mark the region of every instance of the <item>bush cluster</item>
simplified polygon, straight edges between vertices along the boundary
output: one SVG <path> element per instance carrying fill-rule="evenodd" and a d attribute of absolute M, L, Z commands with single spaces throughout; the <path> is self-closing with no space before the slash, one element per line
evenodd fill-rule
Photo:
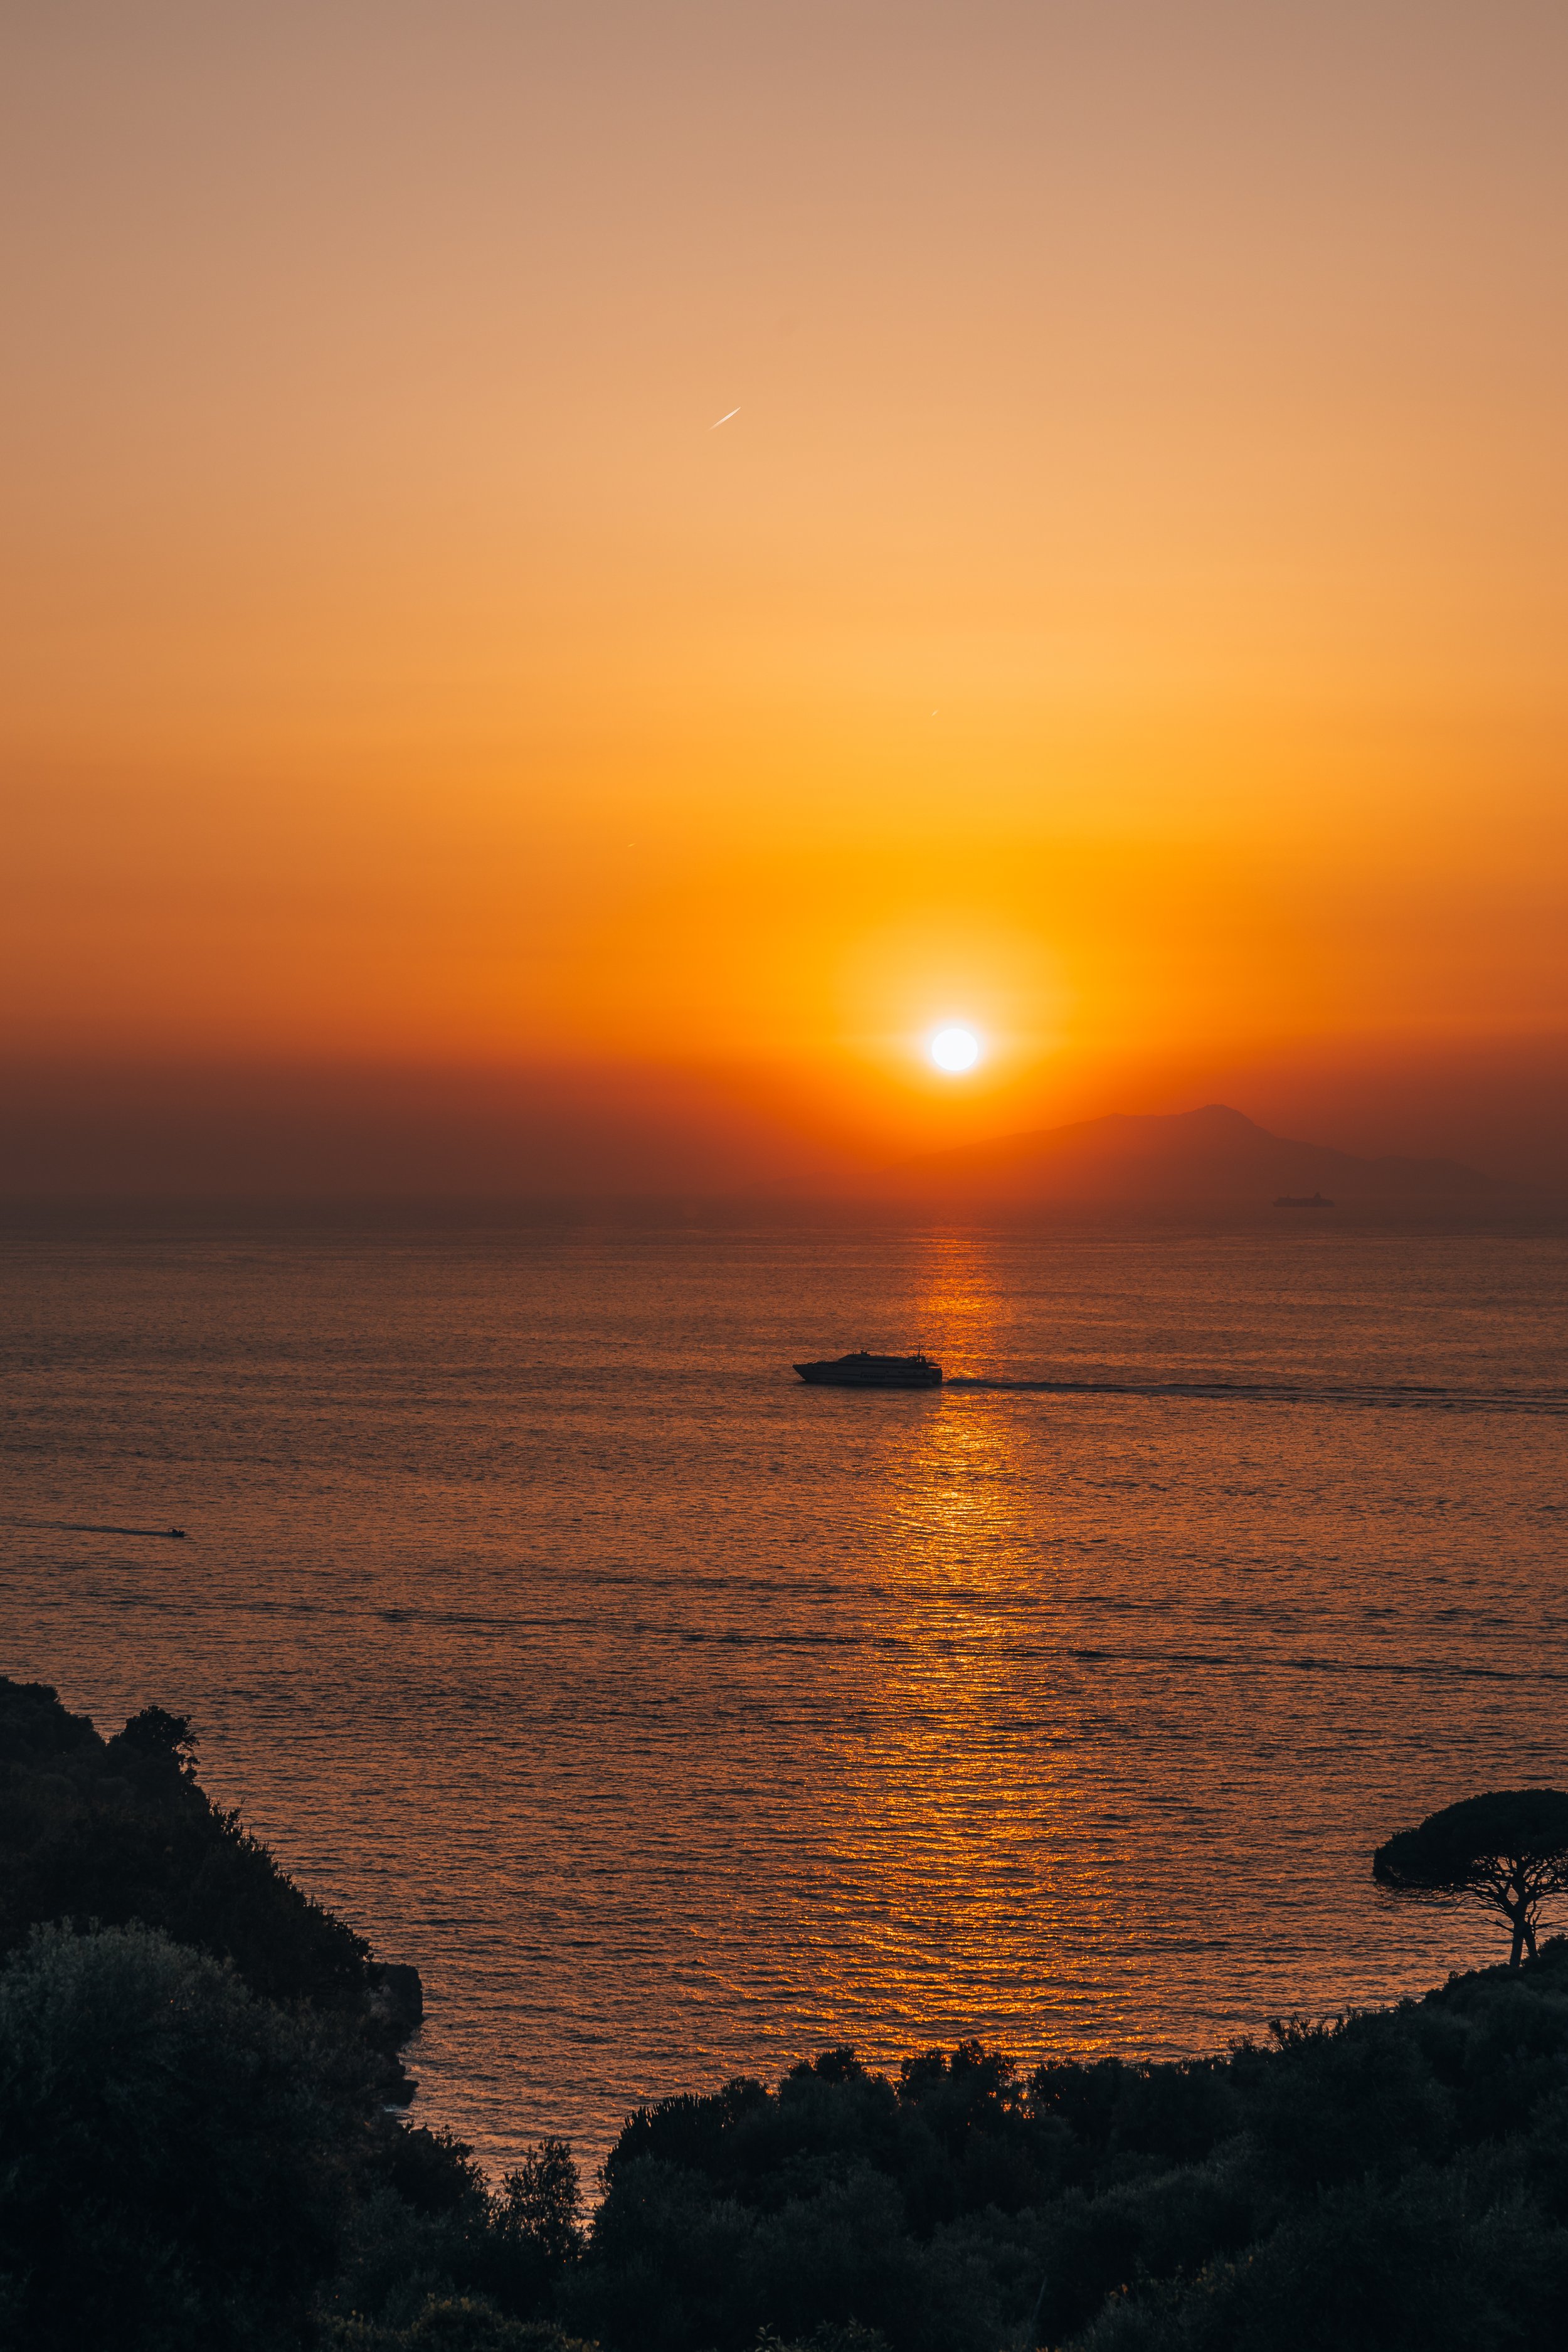
<path fill-rule="evenodd" d="M 339 2344 L 356 2352 L 561 2352 L 566 2339 L 543 2315 L 584 2244 L 580 2189 L 568 2149 L 547 2141 L 495 2191 L 458 2141 L 405 2123 L 393 2105 L 405 2086 L 394 2053 L 400 2027 L 383 2001 L 364 1941 L 298 1890 L 234 1816 L 212 1806 L 195 1780 L 188 1722 L 154 1707 L 107 1741 L 46 1686 L 0 1681 L 0 2343 L 17 2352 L 290 2352 Z"/>
<path fill-rule="evenodd" d="M 1568 1944 L 1559 1938 L 1519 1975 L 1501 1969 L 1457 1979 L 1422 2000 L 1317 2025 L 1279 2025 L 1268 2044 L 1183 2063 L 1054 2063 L 1026 2073 L 974 2042 L 910 2059 L 889 2080 L 840 2050 L 792 2071 L 773 2091 L 743 2080 L 710 2097 L 673 2099 L 632 2117 L 612 2154 L 586 2258 L 562 2284 L 561 2308 L 616 2352 L 743 2352 L 764 2325 L 795 2335 L 858 2323 L 896 2352 L 987 2352 L 1036 2342 L 1104 2352 L 1464 2352 L 1568 2343 Z"/>
<path fill-rule="evenodd" d="M 366 2011 L 368 1948 L 363 1939 L 299 1890 L 233 1814 L 214 1807 L 195 1780 L 189 1721 L 156 1707 L 145 1709 L 106 1741 L 87 1717 L 68 1713 L 50 1686 L 0 1680 L 0 1956 L 21 1946 L 34 1923 L 48 1920 L 158 1926 L 177 1941 L 230 1961 L 242 1982 L 263 1997 Z"/>
<path fill-rule="evenodd" d="M 387 2106 L 387 2039 L 362 1941 L 300 1895 L 194 1780 L 187 1725 L 151 1709 L 107 1742 L 41 1685 L 0 1685 L 0 2339 L 22 2352 L 110 2346 L 122 2352 L 1460 2352 L 1568 2345 L 1568 1943 L 1549 1943 L 1521 1969 L 1459 1976 L 1424 2000 L 1318 2025 L 1279 2025 L 1269 2042 L 1184 2063 L 1054 2063 L 1026 2072 L 974 2042 L 911 2057 L 890 2076 L 837 2049 L 792 2069 L 774 2088 L 749 2079 L 637 2111 L 607 2158 L 591 2221 L 569 2149 L 545 2140 L 496 2189 L 451 2136 L 414 2127 Z"/>

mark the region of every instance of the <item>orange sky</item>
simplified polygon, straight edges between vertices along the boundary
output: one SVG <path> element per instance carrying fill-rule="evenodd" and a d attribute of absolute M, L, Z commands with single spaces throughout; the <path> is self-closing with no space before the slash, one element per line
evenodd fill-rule
<path fill-rule="evenodd" d="M 68 0 L 13 21 L 2 132 L 9 299 L 1 1049 L 37 1066 L 140 1062 L 721 1066 L 898 1145 L 1081 1114 L 1194 1066 L 1568 1028 L 1564 622 L 1568 19 L 1548 5 L 274 5 L 256 11 Z M 974 1079 L 932 1078 L 920 1044 L 942 1017 L 972 1020 L 992 1049 Z"/>

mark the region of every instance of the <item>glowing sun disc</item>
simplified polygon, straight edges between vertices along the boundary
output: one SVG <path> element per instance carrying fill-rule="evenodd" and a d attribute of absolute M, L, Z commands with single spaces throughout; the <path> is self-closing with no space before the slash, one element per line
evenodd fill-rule
<path fill-rule="evenodd" d="M 979 1057 L 979 1042 L 973 1033 L 962 1027 L 953 1026 L 942 1029 L 931 1039 L 929 1050 L 932 1062 L 943 1071 L 955 1074 L 970 1069 Z"/>

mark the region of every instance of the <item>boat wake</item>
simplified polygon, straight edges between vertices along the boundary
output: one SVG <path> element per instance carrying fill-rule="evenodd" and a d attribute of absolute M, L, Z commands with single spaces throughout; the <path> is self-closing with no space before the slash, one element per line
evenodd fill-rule
<path fill-rule="evenodd" d="M 1226 1382 L 1221 1381 L 1100 1381 L 949 1375 L 944 1385 L 949 1391 L 990 1391 L 1204 1402 L 1325 1404 L 1371 1410 L 1427 1410 L 1568 1417 L 1568 1389 L 1472 1389 L 1414 1383 Z"/>
<path fill-rule="evenodd" d="M 11 1519 L 0 1523 L 16 1530 L 84 1532 L 161 1539 L 185 1539 L 185 1529 L 173 1526 L 155 1528 L 135 1528 L 117 1525 Z"/>

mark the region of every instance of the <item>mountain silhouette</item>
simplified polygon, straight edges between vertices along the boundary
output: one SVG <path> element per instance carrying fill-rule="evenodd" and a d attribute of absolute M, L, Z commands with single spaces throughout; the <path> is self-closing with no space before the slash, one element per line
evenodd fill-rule
<path fill-rule="evenodd" d="M 891 1173 L 899 1191 L 938 1197 L 1014 1202 L 1051 1202 L 1148 1206 L 1267 1206 L 1279 1195 L 1324 1194 L 1340 1207 L 1483 1207 L 1502 1190 L 1495 1181 L 1455 1160 L 1393 1157 L 1365 1159 L 1325 1146 L 1277 1137 L 1233 1108 L 1214 1104 L 1190 1112 L 1163 1116 L 1115 1116 L 1016 1135 L 905 1161 Z"/>

